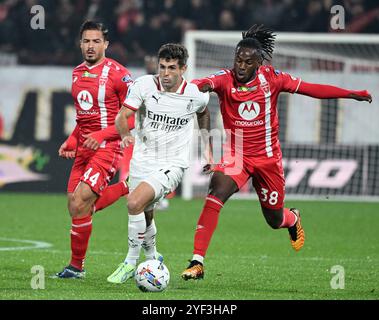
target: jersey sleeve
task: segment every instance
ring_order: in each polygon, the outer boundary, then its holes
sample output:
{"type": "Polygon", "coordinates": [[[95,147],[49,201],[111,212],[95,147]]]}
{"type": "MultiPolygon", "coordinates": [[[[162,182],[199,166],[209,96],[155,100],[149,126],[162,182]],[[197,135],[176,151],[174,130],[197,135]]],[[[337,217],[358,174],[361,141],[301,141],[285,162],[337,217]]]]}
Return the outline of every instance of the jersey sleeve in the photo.
{"type": "Polygon", "coordinates": [[[128,89],[129,87],[133,82],[132,78],[130,73],[126,70],[124,73],[120,73],[115,76],[115,91],[119,99],[121,105],[124,101],[127,95],[128,89]]]}
{"type": "Polygon", "coordinates": [[[299,87],[302,80],[287,73],[278,70],[274,70],[274,76],[273,76],[278,84],[278,86],[281,92],[282,91],[292,93],[296,93],[299,87]]]}
{"type": "Polygon", "coordinates": [[[210,97],[208,92],[204,93],[200,92],[199,94],[200,94],[199,104],[198,108],[196,112],[199,113],[203,113],[206,108],[209,102],[209,97],[210,97]]]}
{"type": "Polygon", "coordinates": [[[128,108],[134,111],[137,111],[143,103],[144,97],[143,99],[142,81],[138,79],[130,85],[125,99],[123,103],[123,106],[128,108]]]}
{"type": "Polygon", "coordinates": [[[209,84],[214,92],[219,93],[221,92],[224,87],[225,82],[227,81],[228,71],[223,69],[207,77],[193,80],[192,83],[196,84],[200,90],[205,84],[209,84]]]}

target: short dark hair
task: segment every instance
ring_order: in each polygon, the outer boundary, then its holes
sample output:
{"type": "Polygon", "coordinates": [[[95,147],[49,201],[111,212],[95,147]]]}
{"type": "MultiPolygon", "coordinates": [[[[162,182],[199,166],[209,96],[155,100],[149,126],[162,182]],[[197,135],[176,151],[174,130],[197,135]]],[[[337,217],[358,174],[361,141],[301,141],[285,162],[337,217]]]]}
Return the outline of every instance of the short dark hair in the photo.
{"type": "Polygon", "coordinates": [[[188,51],[187,50],[183,45],[175,43],[169,43],[161,46],[158,52],[158,59],[172,60],[176,60],[177,58],[179,66],[182,67],[187,64],[188,55],[188,51]]]}
{"type": "Polygon", "coordinates": [[[81,25],[79,35],[81,40],[84,31],[89,30],[97,30],[102,32],[105,41],[109,40],[108,39],[108,30],[103,23],[98,22],[90,20],[87,20],[81,25]]]}
{"type": "Polygon", "coordinates": [[[239,47],[256,49],[261,56],[263,60],[271,60],[274,48],[275,38],[276,36],[271,29],[268,28],[263,25],[255,25],[251,26],[248,31],[242,33],[242,40],[237,44],[236,49],[239,47]]]}

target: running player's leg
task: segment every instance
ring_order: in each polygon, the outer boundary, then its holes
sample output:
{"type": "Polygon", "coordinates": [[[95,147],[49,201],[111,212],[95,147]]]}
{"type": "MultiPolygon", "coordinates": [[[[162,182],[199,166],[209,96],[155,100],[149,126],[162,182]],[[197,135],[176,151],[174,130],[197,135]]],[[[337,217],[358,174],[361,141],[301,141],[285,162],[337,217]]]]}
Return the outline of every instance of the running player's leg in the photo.
{"type": "Polygon", "coordinates": [[[232,178],[219,171],[214,172],[210,182],[209,193],[205,200],[205,203],[197,223],[194,239],[194,247],[193,256],[188,267],[182,272],[182,277],[184,280],[193,279],[202,279],[204,276],[204,259],[212,237],[218,223],[219,214],[224,204],[231,195],[238,191],[237,185],[232,178]]]}
{"type": "Polygon", "coordinates": [[[93,213],[100,211],[106,208],[111,205],[115,202],[121,197],[126,195],[129,193],[129,189],[126,181],[120,181],[118,182],[113,184],[106,187],[102,194],[96,201],[93,207],[93,213]]]}
{"type": "Polygon", "coordinates": [[[128,217],[128,252],[124,262],[120,263],[118,267],[107,279],[108,282],[120,284],[134,277],[135,272],[140,254],[141,247],[143,242],[146,229],[145,207],[154,200],[155,196],[154,190],[147,182],[140,182],[137,186],[129,195],[127,199],[128,217]]]}
{"type": "Polygon", "coordinates": [[[155,224],[154,215],[154,210],[152,209],[148,209],[150,210],[145,210],[146,228],[144,239],[142,243],[142,247],[144,250],[146,260],[150,260],[155,259],[162,261],[163,261],[163,256],[157,252],[156,245],[156,240],[157,228],[155,224]]]}
{"type": "Polygon", "coordinates": [[[112,152],[103,151],[100,155],[89,152],[78,153],[73,166],[70,177],[68,187],[68,207],[70,215],[72,219],[71,238],[71,260],[69,266],[56,275],[60,278],[80,278],[84,276],[84,262],[92,230],[92,212],[94,204],[116,172],[115,166],[117,166],[117,156],[112,152]]]}
{"type": "Polygon", "coordinates": [[[71,241],[71,260],[69,265],[80,271],[84,271],[84,262],[92,230],[92,207],[98,197],[98,196],[87,183],[80,182],[76,189],[69,199],[69,211],[72,218],[72,225],[70,233],[71,241]]]}
{"type": "Polygon", "coordinates": [[[300,250],[304,243],[304,230],[302,229],[300,215],[298,210],[293,208],[284,208],[285,184],[284,176],[281,159],[273,159],[270,161],[266,161],[256,165],[254,169],[253,184],[259,198],[263,214],[267,222],[273,229],[286,228],[288,229],[290,236],[291,244],[296,251],[300,250]]]}
{"type": "Polygon", "coordinates": [[[75,159],[69,178],[67,192],[68,210],[72,220],[70,233],[71,243],[71,260],[68,266],[54,276],[61,278],[82,278],[86,275],[83,269],[85,255],[88,245],[89,238],[92,230],[92,221],[90,213],[91,207],[87,203],[94,203],[97,197],[97,195],[93,193],[88,185],[80,183],[81,178],[85,170],[87,161],[85,157],[79,155],[75,159]]]}
{"type": "MultiPolygon", "coordinates": [[[[152,217],[149,213],[153,210],[154,204],[167,194],[175,189],[180,182],[183,174],[183,168],[173,168],[169,169],[152,171],[147,178],[139,179],[131,176],[131,188],[133,190],[128,197],[128,210],[129,214],[128,231],[128,242],[129,246],[128,253],[124,262],[120,264],[117,270],[106,279],[113,283],[122,283],[133,277],[137,264],[140,255],[140,251],[147,231],[147,226],[151,226],[153,222],[152,217]],[[138,180],[142,181],[137,184],[138,180]],[[138,185],[134,188],[134,184],[138,185]]],[[[150,232],[153,233],[154,244],[150,243],[147,245],[152,246],[151,251],[156,252],[155,244],[156,228],[150,232]]],[[[147,240],[153,240],[151,238],[147,240]]],[[[163,260],[163,258],[158,260],[163,260]]]]}
{"type": "Polygon", "coordinates": [[[243,167],[243,159],[239,158],[231,158],[228,156],[223,159],[222,163],[216,166],[210,182],[209,193],[205,200],[204,206],[198,221],[195,233],[193,257],[189,265],[182,274],[182,278],[186,280],[191,279],[199,279],[204,277],[204,270],[203,265],[205,256],[213,234],[217,226],[219,214],[225,202],[236,192],[244,185],[249,178],[249,174],[243,167]]]}
{"type": "MultiPolygon", "coordinates": [[[[111,164],[115,171],[120,167],[120,176],[124,177],[118,182],[107,186],[97,200],[93,208],[93,213],[101,210],[111,205],[115,202],[121,197],[127,195],[129,192],[129,188],[127,184],[127,177],[129,173],[129,164],[131,156],[131,152],[133,151],[133,147],[129,147],[124,150],[123,158],[121,151],[113,153],[114,158],[111,164]]],[[[98,150],[98,154],[102,157],[105,152],[105,157],[110,159],[107,151],[98,150]]]]}

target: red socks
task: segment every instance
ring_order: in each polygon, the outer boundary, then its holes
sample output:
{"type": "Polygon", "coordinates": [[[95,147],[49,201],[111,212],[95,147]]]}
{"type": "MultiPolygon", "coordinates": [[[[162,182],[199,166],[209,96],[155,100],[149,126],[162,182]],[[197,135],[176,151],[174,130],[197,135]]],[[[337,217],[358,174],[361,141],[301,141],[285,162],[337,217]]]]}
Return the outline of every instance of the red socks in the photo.
{"type": "Polygon", "coordinates": [[[216,228],[218,221],[219,213],[224,204],[221,200],[214,196],[209,195],[206,197],[206,201],[201,214],[198,221],[196,230],[195,234],[194,249],[193,253],[204,257],[208,248],[211,238],[216,228]]]}
{"type": "Polygon", "coordinates": [[[94,212],[99,211],[109,206],[119,199],[120,197],[129,193],[129,189],[125,182],[124,181],[120,181],[120,182],[107,186],[101,195],[97,200],[95,204],[94,212]]]}
{"type": "Polygon", "coordinates": [[[71,241],[71,249],[72,255],[70,265],[80,270],[83,270],[85,257],[92,229],[92,217],[93,216],[89,215],[81,218],[72,218],[71,241]]]}
{"type": "Polygon", "coordinates": [[[295,224],[297,220],[297,216],[291,211],[288,208],[284,208],[283,211],[283,218],[282,223],[279,228],[287,228],[291,227],[295,224]]]}
{"type": "MultiPolygon", "coordinates": [[[[71,249],[72,255],[70,265],[80,270],[83,270],[85,257],[87,251],[89,240],[91,234],[92,228],[92,215],[91,214],[80,218],[72,218],[71,241],[71,249]]],[[[129,189],[124,181],[122,181],[109,186],[108,186],[97,200],[94,206],[94,211],[98,211],[112,204],[116,201],[122,196],[128,193],[129,189]]]]}

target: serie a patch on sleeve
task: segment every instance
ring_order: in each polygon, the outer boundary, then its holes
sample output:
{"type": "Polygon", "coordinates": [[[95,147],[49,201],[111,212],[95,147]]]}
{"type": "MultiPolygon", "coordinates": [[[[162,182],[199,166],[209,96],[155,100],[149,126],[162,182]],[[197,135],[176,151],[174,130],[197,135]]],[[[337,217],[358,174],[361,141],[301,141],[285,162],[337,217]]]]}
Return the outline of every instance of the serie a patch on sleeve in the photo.
{"type": "Polygon", "coordinates": [[[122,81],[128,83],[126,82],[131,82],[132,80],[131,76],[130,75],[126,75],[121,79],[122,81]]]}
{"type": "Polygon", "coordinates": [[[226,73],[226,71],[225,70],[221,70],[213,74],[212,75],[212,76],[216,76],[225,75],[226,73]]]}

